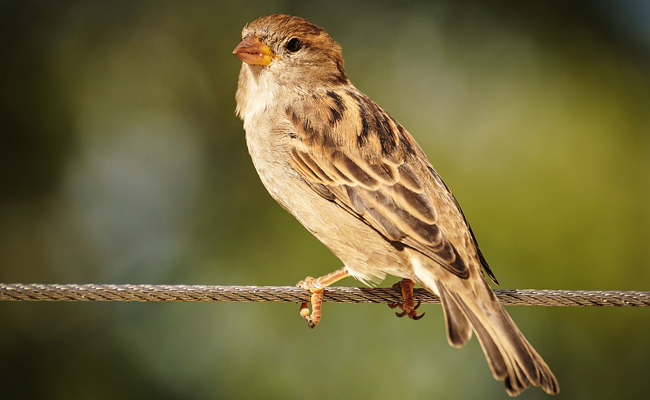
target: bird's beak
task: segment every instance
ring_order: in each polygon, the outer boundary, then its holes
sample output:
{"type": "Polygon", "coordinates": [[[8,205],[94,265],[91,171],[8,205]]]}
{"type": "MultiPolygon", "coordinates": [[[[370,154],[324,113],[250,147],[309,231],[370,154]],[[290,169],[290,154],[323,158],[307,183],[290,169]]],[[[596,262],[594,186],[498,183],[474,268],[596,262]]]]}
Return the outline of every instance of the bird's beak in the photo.
{"type": "Polygon", "coordinates": [[[253,35],[245,38],[237,45],[232,53],[244,62],[250,65],[259,65],[268,66],[275,55],[268,46],[261,42],[257,36],[253,35]]]}

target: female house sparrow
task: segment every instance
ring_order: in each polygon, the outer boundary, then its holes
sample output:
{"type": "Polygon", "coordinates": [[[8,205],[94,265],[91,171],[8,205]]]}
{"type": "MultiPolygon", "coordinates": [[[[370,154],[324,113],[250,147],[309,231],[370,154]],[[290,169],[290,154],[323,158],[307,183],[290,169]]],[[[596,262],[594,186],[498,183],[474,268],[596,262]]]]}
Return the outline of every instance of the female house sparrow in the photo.
{"type": "Polygon", "coordinates": [[[528,342],[499,303],[485,279],[482,269],[495,281],[459,205],[412,136],[396,121],[350,82],[344,71],[340,46],[321,28],[301,18],[284,15],[270,15],[256,20],[244,27],[241,42],[233,51],[242,61],[237,93],[237,114],[243,119],[249,153],[264,185],[276,201],[293,215],[343,262],[345,267],[323,277],[305,279],[298,285],[312,292],[312,315],[304,303],[301,313],[312,327],[319,322],[323,288],[349,275],[367,283],[379,282],[388,274],[403,278],[401,287],[405,298],[402,315],[419,318],[412,297],[413,281],[441,298],[450,346],[461,347],[469,341],[473,330],[477,335],[496,380],[504,380],[507,393],[514,397],[532,384],[551,394],[559,393],[558,382],[546,364],[528,342]]]}

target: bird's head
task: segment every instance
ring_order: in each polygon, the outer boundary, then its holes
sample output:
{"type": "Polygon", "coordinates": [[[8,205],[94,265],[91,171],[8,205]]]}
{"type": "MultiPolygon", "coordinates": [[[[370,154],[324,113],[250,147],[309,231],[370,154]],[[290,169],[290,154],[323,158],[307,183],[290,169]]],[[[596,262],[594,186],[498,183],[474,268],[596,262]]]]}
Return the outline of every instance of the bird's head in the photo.
{"type": "Polygon", "coordinates": [[[257,19],[244,27],[242,33],[242,40],[232,52],[244,62],[243,68],[248,68],[253,75],[267,79],[272,79],[276,83],[282,85],[324,85],[331,86],[343,84],[348,82],[343,66],[341,47],[321,28],[302,18],[280,14],[274,14],[257,19]]]}

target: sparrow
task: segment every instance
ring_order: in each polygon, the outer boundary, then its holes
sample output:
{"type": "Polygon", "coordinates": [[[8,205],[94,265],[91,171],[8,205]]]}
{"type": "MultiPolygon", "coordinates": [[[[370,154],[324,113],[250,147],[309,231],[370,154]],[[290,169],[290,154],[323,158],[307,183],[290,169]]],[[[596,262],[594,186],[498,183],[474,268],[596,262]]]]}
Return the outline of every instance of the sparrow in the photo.
{"type": "Polygon", "coordinates": [[[529,343],[500,304],[490,287],[484,274],[497,282],[457,201],[412,136],[392,117],[351,83],[344,70],[341,47],[321,28],[300,17],[276,14],[259,18],[243,27],[242,39],[233,52],[242,62],[236,96],[236,113],[243,121],[249,153],[262,182],[272,197],[343,262],[344,267],[320,278],[307,277],[297,285],[311,292],[312,311],[304,302],[300,307],[300,313],[312,328],[320,321],[323,288],[350,275],[366,284],[375,284],[383,280],[387,274],[402,278],[400,285],[405,300],[397,305],[412,319],[420,319],[412,293],[415,283],[440,297],[449,345],[460,349],[476,334],[495,379],[504,381],[507,393],[514,397],[531,385],[538,386],[551,395],[559,392],[558,382],[547,365],[529,343]]]}

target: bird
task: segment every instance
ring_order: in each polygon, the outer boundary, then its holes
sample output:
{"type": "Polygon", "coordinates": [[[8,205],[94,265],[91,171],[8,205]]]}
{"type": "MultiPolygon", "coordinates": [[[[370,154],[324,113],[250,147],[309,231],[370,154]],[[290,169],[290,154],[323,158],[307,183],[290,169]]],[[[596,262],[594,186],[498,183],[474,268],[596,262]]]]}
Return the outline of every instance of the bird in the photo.
{"type": "Polygon", "coordinates": [[[306,302],[300,305],[300,314],[312,329],[320,322],[323,291],[328,286],[349,275],[370,286],[379,283],[388,275],[399,277],[404,301],[397,304],[403,311],[397,315],[419,320],[412,289],[416,284],[440,297],[449,345],[461,348],[476,334],[495,379],[504,381],[506,392],[514,397],[533,384],[549,394],[559,394],[559,385],[551,370],[527,340],[501,305],[491,289],[486,277],[498,284],[455,197],[431,164],[423,150],[402,125],[351,83],[344,69],[341,46],[322,28],[300,17],[274,13],[257,19],[244,26],[240,42],[232,52],[242,61],[236,95],[236,114],[242,119],[249,153],[260,179],[272,197],[343,262],[344,267],[318,278],[308,276],[296,285],[311,293],[311,312],[306,302]]]}

